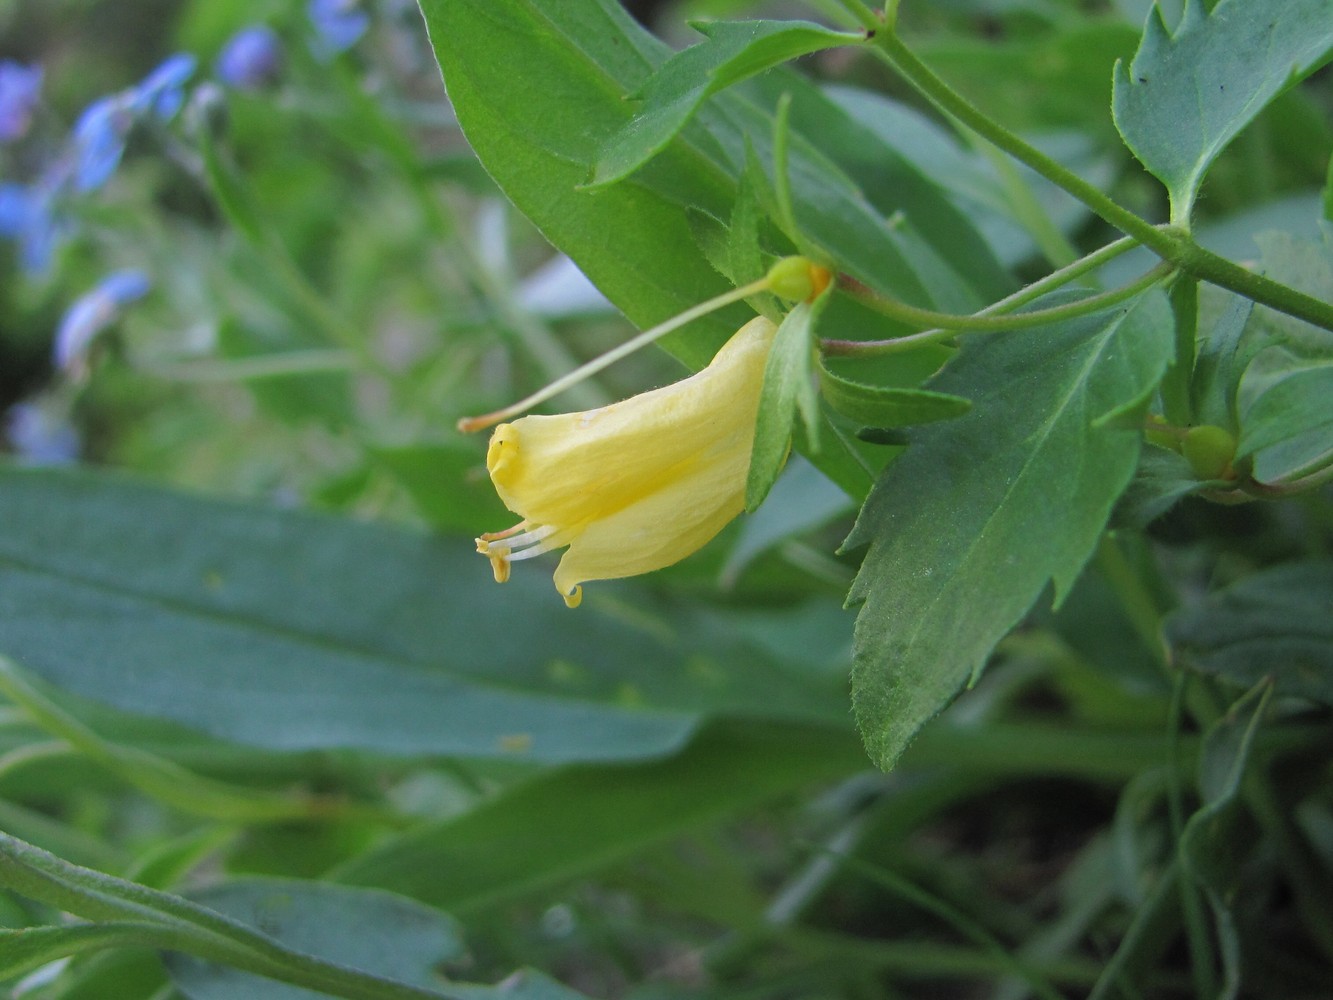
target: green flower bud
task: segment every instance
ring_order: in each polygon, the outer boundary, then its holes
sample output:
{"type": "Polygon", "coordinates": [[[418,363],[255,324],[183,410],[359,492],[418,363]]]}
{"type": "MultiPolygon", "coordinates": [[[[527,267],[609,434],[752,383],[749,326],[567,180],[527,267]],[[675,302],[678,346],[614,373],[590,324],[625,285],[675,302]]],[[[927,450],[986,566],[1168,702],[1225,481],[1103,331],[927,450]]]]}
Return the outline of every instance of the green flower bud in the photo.
{"type": "Polygon", "coordinates": [[[1223,428],[1212,425],[1202,425],[1191,428],[1186,434],[1181,444],[1182,453],[1189,463],[1196,476],[1204,480],[1234,478],[1234,473],[1231,464],[1236,454],[1237,442],[1233,435],[1223,428]]]}
{"type": "Polygon", "coordinates": [[[828,269],[813,263],[801,256],[790,256],[779,260],[769,270],[766,277],[769,290],[781,298],[791,301],[808,301],[824,291],[833,278],[828,269]]]}

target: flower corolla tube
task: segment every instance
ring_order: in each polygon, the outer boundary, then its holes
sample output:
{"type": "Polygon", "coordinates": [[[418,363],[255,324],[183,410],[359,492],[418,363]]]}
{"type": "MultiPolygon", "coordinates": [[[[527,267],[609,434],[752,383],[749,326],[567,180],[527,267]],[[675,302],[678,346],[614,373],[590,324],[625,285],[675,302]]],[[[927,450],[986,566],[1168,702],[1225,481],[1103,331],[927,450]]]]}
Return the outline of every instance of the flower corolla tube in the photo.
{"type": "Polygon", "coordinates": [[[639,575],[670,565],[701,548],[744,508],[745,490],[766,360],[776,328],[767,318],[757,317],[732,336],[705,369],[683,380],[598,409],[561,415],[530,415],[495,427],[487,452],[487,468],[502,502],[522,519],[514,528],[478,537],[477,550],[489,558],[497,581],[507,581],[511,563],[568,546],[554,574],[554,584],[571,608],[579,605],[582,582],[639,575]]]}

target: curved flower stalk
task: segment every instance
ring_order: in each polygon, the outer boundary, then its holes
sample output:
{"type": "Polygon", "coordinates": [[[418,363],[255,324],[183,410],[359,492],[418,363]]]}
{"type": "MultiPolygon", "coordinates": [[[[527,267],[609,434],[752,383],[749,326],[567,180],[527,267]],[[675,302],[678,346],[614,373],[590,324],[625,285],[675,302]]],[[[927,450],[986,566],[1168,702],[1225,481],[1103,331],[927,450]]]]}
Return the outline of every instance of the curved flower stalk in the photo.
{"type": "Polygon", "coordinates": [[[583,582],[642,574],[670,565],[700,549],[742,510],[766,360],[776,328],[767,318],[756,317],[734,334],[705,369],[681,381],[598,409],[554,416],[531,415],[496,427],[488,448],[487,467],[501,500],[523,520],[506,531],[484,534],[477,541],[478,551],[489,557],[497,582],[506,581],[513,562],[568,546],[554,574],[554,584],[571,608],[580,604],[583,582]]]}

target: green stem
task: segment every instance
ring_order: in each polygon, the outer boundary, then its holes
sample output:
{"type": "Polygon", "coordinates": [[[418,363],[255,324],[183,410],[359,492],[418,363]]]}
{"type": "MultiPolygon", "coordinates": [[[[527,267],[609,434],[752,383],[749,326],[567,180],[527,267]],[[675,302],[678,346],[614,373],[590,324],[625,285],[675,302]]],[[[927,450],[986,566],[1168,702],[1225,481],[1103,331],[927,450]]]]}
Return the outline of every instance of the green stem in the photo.
{"type": "Polygon", "coordinates": [[[1193,423],[1193,407],[1191,401],[1191,385],[1196,355],[1196,343],[1198,323],[1198,281],[1187,276],[1182,276],[1172,285],[1169,296],[1175,325],[1175,348],[1174,359],[1161,384],[1161,392],[1165,415],[1168,421],[1186,428],[1193,423]]]}
{"type": "Polygon", "coordinates": [[[992,310],[965,316],[935,312],[876,295],[858,295],[862,302],[879,312],[906,324],[931,328],[912,335],[877,341],[821,340],[820,349],[827,356],[859,357],[876,356],[913,349],[924,344],[950,339],[960,332],[999,332],[1023,329],[1093,314],[1132,298],[1161,281],[1173,271],[1172,265],[1162,262],[1136,280],[1120,288],[1097,294],[1063,305],[1016,314],[998,314],[992,310]]]}
{"type": "Polygon", "coordinates": [[[1255,301],[1324,328],[1333,331],[1333,303],[1324,302],[1248,270],[1199,246],[1179,226],[1157,227],[1122,206],[1080,176],[1027,143],[980,111],[911,52],[893,30],[880,30],[873,35],[873,51],[941,111],[1070,193],[1106,222],[1135,239],[1162,258],[1194,277],[1230,289],[1255,301]]]}
{"type": "Polygon", "coordinates": [[[1155,227],[1134,213],[1122,207],[1089,182],[1027,143],[983,113],[936,74],[906,46],[895,31],[881,31],[876,34],[874,51],[937,108],[1072,194],[1107,222],[1149,247],[1162,246],[1164,242],[1155,227]]]}

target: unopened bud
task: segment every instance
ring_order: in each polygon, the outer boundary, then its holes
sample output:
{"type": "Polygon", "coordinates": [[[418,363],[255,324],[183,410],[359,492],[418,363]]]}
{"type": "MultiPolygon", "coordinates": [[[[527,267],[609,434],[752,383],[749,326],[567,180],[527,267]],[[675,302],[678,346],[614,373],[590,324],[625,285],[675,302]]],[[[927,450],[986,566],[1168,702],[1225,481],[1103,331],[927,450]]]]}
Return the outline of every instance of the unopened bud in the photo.
{"type": "Polygon", "coordinates": [[[1181,444],[1181,450],[1196,476],[1204,480],[1226,479],[1235,476],[1231,464],[1236,455],[1237,443],[1235,437],[1225,429],[1214,425],[1202,425],[1189,429],[1181,444]]]}
{"type": "Polygon", "coordinates": [[[779,260],[768,271],[766,279],[770,291],[781,298],[792,301],[808,301],[822,293],[832,281],[832,275],[829,269],[816,264],[801,256],[790,256],[779,260]]]}

